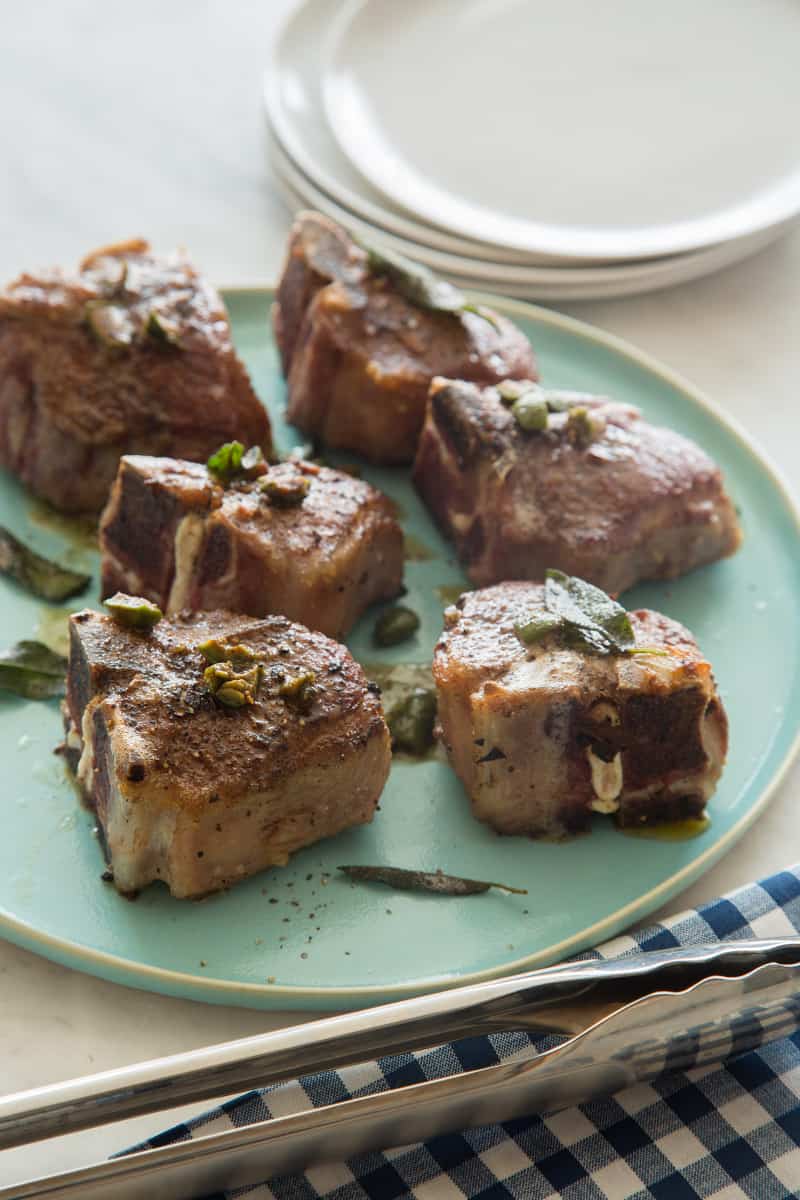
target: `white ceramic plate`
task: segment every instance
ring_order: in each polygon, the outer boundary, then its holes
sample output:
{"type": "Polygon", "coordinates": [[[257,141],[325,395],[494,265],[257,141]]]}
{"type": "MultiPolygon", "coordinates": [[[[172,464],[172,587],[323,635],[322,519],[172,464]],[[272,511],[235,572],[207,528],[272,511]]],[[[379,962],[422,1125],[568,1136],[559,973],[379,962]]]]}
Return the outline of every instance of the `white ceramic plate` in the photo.
{"type": "Polygon", "coordinates": [[[665,255],[703,247],[770,227],[800,211],[800,4],[795,0],[677,0],[661,5],[635,0],[548,0],[352,0],[334,24],[323,77],[323,101],[332,130],[350,160],[372,184],[416,216],[468,236],[529,253],[612,259],[665,255]]]}
{"type": "Polygon", "coordinates": [[[391,204],[355,170],[330,133],[325,117],[320,87],[321,56],[329,38],[332,23],[341,10],[338,0],[299,0],[276,37],[265,74],[264,93],[267,115],[274,136],[303,172],[319,187],[366,222],[381,226],[390,232],[441,250],[510,262],[531,261],[531,257],[443,231],[417,221],[391,204]]]}
{"type": "Polygon", "coordinates": [[[431,249],[368,224],[315,187],[291,161],[273,139],[270,146],[270,154],[281,193],[290,210],[307,207],[321,211],[363,239],[379,242],[440,272],[467,289],[491,289],[522,299],[561,300],[611,298],[657,290],[709,274],[756,252],[771,242],[785,230],[782,226],[704,250],[660,260],[601,267],[524,267],[485,262],[431,249]]]}

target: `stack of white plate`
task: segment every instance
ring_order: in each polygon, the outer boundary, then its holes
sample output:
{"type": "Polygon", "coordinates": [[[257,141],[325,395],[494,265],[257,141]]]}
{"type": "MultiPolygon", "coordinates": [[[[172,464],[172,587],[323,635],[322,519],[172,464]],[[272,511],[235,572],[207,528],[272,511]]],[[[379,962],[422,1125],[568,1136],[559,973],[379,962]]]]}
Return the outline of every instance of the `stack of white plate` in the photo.
{"type": "Polygon", "coordinates": [[[655,289],[705,275],[755,252],[780,235],[800,210],[800,7],[795,0],[606,0],[353,0],[301,0],[276,39],[266,77],[266,104],[276,176],[290,206],[319,209],[364,239],[423,262],[463,287],[552,300],[618,296],[655,289]]]}

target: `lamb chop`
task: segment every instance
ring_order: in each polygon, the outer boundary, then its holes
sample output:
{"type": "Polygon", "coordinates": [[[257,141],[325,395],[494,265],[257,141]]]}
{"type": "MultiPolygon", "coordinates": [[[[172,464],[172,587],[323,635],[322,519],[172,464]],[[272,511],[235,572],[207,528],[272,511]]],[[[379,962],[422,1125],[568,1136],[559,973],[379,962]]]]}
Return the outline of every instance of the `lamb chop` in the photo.
{"type": "Polygon", "coordinates": [[[101,523],[102,595],[120,590],[146,597],[170,614],[184,609],[226,609],[258,616],[279,612],[332,636],[344,636],[370,603],[393,597],[401,590],[403,571],[403,536],[388,499],[370,485],[343,472],[299,461],[270,466],[258,461],[244,474],[225,479],[201,464],[174,459],[130,455],[123,457],[101,523]]]}
{"type": "Polygon", "coordinates": [[[342,646],[279,615],[260,620],[224,613],[184,614],[146,626],[159,615],[144,601],[121,596],[111,603],[118,619],[84,610],[72,616],[66,711],[67,750],[86,800],[96,811],[117,890],[129,895],[160,879],[177,898],[198,897],[224,888],[271,865],[284,865],[297,849],[371,819],[390,767],[390,743],[380,704],[357,663],[342,646]],[[139,629],[120,622],[124,619],[142,621],[139,629]]]}
{"type": "Polygon", "coordinates": [[[727,751],[727,719],[709,666],[692,635],[677,622],[657,612],[642,609],[628,614],[602,593],[583,582],[552,572],[545,585],[524,582],[504,583],[467,594],[445,612],[446,627],[435,650],[433,672],[438,691],[440,731],[452,765],[469,794],[475,816],[501,833],[556,839],[590,829],[592,812],[614,813],[619,825],[639,827],[700,816],[717,783],[727,751]]]}
{"type": "Polygon", "coordinates": [[[580,576],[615,594],[642,580],[671,578],[736,551],[741,537],[735,510],[724,488],[720,469],[697,445],[672,430],[648,425],[637,408],[601,397],[539,389],[531,381],[481,388],[468,381],[438,378],[431,385],[427,415],[414,467],[414,483],[439,525],[452,540],[471,580],[481,586],[509,579],[541,580],[549,565],[580,576]]]}
{"type": "Polygon", "coordinates": [[[232,345],[227,316],[219,295],[181,253],[158,258],[144,241],[135,240],[97,250],[84,259],[78,271],[23,274],[0,293],[0,461],[33,492],[64,512],[99,512],[105,502],[122,453],[176,454],[203,460],[220,443],[237,436],[270,451],[270,422],[232,345]]]}
{"type": "Polygon", "coordinates": [[[365,253],[336,225],[315,213],[304,213],[295,222],[274,313],[274,325],[288,382],[288,417],[296,426],[334,447],[355,451],[378,463],[411,462],[424,417],[428,388],[434,375],[445,374],[487,383],[506,378],[536,377],[535,358],[526,337],[509,320],[485,308],[470,306],[458,291],[415,264],[374,252],[365,253]]]}

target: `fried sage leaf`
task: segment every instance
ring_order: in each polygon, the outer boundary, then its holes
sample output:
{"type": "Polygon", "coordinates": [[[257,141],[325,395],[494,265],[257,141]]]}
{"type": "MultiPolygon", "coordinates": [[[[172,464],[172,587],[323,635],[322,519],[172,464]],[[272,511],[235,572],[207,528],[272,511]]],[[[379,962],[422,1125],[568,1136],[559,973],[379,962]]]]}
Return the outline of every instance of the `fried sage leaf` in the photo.
{"type": "Polygon", "coordinates": [[[0,690],[10,692],[25,698],[38,700],[64,696],[67,660],[54,652],[42,643],[25,639],[17,643],[8,650],[0,652],[0,690]]]}
{"type": "Polygon", "coordinates": [[[429,311],[458,315],[472,313],[484,319],[497,330],[498,324],[496,317],[489,309],[470,303],[462,292],[449,282],[439,277],[426,267],[390,250],[364,246],[367,253],[367,266],[373,275],[384,275],[390,278],[401,295],[414,305],[429,311]]]}
{"type": "Polygon", "coordinates": [[[658,652],[636,647],[634,633],[628,614],[624,608],[599,588],[579,578],[569,576],[558,570],[551,569],[546,572],[544,608],[514,626],[515,632],[522,642],[530,646],[550,635],[556,635],[563,645],[600,654],[628,654],[658,652]]]}
{"type": "Polygon", "coordinates": [[[8,530],[0,525],[0,572],[7,575],[36,596],[54,602],[61,602],[83,591],[91,580],[91,576],[70,570],[39,555],[28,548],[8,530]]]}
{"type": "Polygon", "coordinates": [[[425,891],[447,896],[459,896],[483,893],[494,888],[510,893],[528,895],[527,890],[500,883],[464,878],[445,874],[441,871],[427,872],[384,866],[345,865],[337,868],[355,881],[380,883],[401,890],[425,891]]]}
{"type": "Polygon", "coordinates": [[[579,578],[568,576],[562,572],[553,569],[546,571],[545,594],[545,605],[550,615],[562,618],[565,623],[567,636],[573,636],[602,651],[622,653],[631,651],[635,645],[634,633],[626,610],[599,588],[579,578]]]}

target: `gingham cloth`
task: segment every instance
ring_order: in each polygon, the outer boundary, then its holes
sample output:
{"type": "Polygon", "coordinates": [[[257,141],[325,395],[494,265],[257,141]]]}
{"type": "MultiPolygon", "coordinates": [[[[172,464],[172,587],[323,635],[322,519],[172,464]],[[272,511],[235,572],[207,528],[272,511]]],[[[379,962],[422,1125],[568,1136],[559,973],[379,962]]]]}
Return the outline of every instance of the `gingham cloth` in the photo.
{"type": "MultiPolygon", "coordinates": [[[[543,1117],[536,1116],[435,1138],[427,1143],[376,1153],[229,1193],[259,1200],[398,1200],[407,1197],[424,1200],[543,1200],[560,1195],[568,1200],[689,1200],[693,1198],[783,1200],[800,1195],[800,1033],[730,1060],[724,1067],[698,1068],[630,1088],[608,1098],[543,1117]]],[[[394,1056],[337,1072],[331,1071],[250,1093],[151,1139],[145,1146],[154,1147],[383,1090],[527,1056],[548,1044],[519,1033],[467,1039],[425,1052],[394,1056]]],[[[800,865],[645,930],[618,938],[583,957],[611,958],[647,950],[756,937],[783,937],[800,933],[800,865]]]]}

